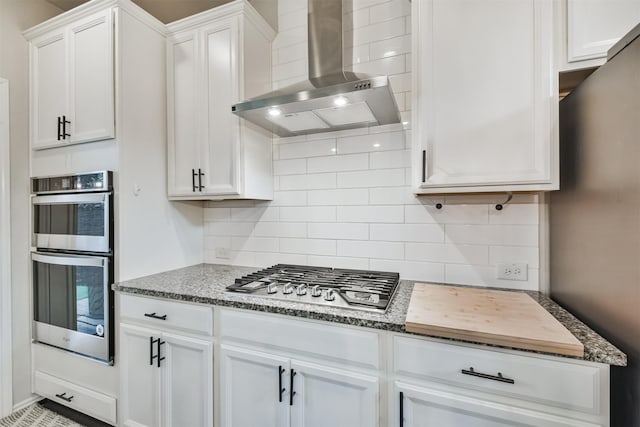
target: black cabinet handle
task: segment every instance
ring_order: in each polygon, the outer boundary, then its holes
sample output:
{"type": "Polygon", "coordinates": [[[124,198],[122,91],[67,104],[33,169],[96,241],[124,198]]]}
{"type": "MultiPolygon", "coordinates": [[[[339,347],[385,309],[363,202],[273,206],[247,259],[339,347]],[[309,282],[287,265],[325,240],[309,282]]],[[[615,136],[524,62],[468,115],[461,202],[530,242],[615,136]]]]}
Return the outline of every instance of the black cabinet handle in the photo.
{"type": "Polygon", "coordinates": [[[423,150],[422,153],[422,181],[423,183],[426,182],[426,150],[423,150]]]}
{"type": "Polygon", "coordinates": [[[165,341],[161,341],[160,338],[158,338],[157,343],[158,343],[157,348],[157,367],[160,368],[161,366],[161,361],[166,359],[164,358],[166,357],[161,357],[161,345],[165,344],[166,343],[165,341]]]}
{"type": "Polygon", "coordinates": [[[204,176],[204,172],[201,171],[201,169],[198,169],[198,181],[199,183],[198,188],[200,192],[204,189],[204,186],[202,184],[202,177],[204,176]]]}
{"type": "Polygon", "coordinates": [[[160,338],[157,339],[157,340],[152,337],[150,337],[150,364],[152,367],[154,359],[155,359],[159,356],[153,354],[153,347],[156,342],[160,341],[160,338]]]}
{"type": "Polygon", "coordinates": [[[399,427],[403,427],[404,421],[404,413],[403,406],[404,394],[403,392],[399,392],[399,419],[400,417],[399,427]]]}
{"type": "Polygon", "coordinates": [[[497,376],[489,374],[482,373],[474,371],[474,367],[470,367],[469,370],[462,369],[461,372],[463,374],[478,377],[492,380],[511,384],[515,383],[514,379],[507,378],[503,376],[499,371],[497,376]]]}
{"type": "Polygon", "coordinates": [[[74,397],[75,396],[66,396],[66,393],[61,393],[63,394],[56,394],[55,396],[59,398],[68,402],[71,402],[74,397]]]}
{"type": "Polygon", "coordinates": [[[296,393],[293,389],[294,389],[294,378],[296,374],[296,373],[292,368],[290,371],[290,406],[294,405],[293,404],[293,398],[296,393]]]}
{"type": "Polygon", "coordinates": [[[195,169],[192,169],[192,191],[195,192],[196,190],[195,180],[196,174],[195,169]]]}
{"type": "Polygon", "coordinates": [[[156,312],[152,312],[154,313],[144,313],[144,316],[160,320],[165,320],[167,319],[167,315],[166,314],[161,316],[157,315],[156,312]]]}
{"type": "Polygon", "coordinates": [[[66,120],[66,116],[64,114],[62,117],[62,128],[63,126],[62,133],[62,138],[63,140],[71,136],[68,132],[67,134],[67,129],[66,125],[69,124],[70,126],[70,121],[66,120]]]}
{"type": "Polygon", "coordinates": [[[282,396],[286,389],[282,387],[282,375],[285,371],[285,369],[281,366],[278,367],[279,373],[279,384],[278,388],[279,398],[279,402],[282,402],[283,398],[282,396]]]}
{"type": "Polygon", "coordinates": [[[62,138],[61,128],[62,126],[62,121],[60,116],[58,116],[57,119],[57,139],[59,142],[62,138]]]}

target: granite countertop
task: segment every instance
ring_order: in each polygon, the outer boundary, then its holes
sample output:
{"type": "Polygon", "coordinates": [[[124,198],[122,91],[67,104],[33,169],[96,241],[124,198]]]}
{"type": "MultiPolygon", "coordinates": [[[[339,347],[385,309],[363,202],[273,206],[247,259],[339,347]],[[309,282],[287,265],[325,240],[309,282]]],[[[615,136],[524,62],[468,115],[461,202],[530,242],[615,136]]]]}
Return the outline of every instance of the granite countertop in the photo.
{"type": "MultiPolygon", "coordinates": [[[[383,314],[318,305],[292,302],[254,296],[231,295],[225,292],[226,287],[234,282],[234,279],[257,271],[260,268],[212,264],[201,264],[122,282],[113,286],[115,291],[185,301],[274,313],[396,332],[406,333],[404,324],[413,288],[414,281],[401,280],[388,310],[383,314]]],[[[627,356],[549,298],[538,292],[530,291],[516,291],[527,293],[567,328],[584,346],[584,360],[618,366],[626,366],[627,356]]],[[[565,358],[570,356],[558,355],[565,358]]]]}

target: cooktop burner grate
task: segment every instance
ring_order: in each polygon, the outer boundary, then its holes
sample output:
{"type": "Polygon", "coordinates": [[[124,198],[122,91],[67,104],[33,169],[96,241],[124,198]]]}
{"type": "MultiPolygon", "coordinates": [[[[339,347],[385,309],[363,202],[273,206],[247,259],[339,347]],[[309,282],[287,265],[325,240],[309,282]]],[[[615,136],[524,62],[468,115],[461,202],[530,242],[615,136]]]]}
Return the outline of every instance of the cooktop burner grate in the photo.
{"type": "Polygon", "coordinates": [[[348,308],[381,312],[386,311],[399,282],[399,273],[361,270],[342,269],[284,264],[278,264],[273,266],[236,279],[234,284],[227,287],[227,291],[231,293],[253,295],[297,302],[311,303],[348,308]]]}

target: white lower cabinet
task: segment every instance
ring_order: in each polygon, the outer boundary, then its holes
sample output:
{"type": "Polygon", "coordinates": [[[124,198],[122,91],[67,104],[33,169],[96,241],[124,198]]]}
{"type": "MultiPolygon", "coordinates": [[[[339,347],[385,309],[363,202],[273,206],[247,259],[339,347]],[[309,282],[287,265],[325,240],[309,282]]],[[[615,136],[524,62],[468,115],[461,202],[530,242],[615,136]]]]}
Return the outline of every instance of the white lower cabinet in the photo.
{"type": "Polygon", "coordinates": [[[348,371],[320,364],[297,360],[247,349],[221,345],[221,373],[220,377],[221,425],[227,427],[324,427],[331,426],[370,427],[378,425],[379,386],[377,377],[348,371]]]}
{"type": "Polygon", "coordinates": [[[398,410],[399,416],[394,426],[405,427],[450,426],[479,427],[509,426],[552,427],[593,427],[597,425],[576,420],[501,404],[433,389],[396,382],[394,388],[399,404],[398,410]]]}
{"type": "Polygon", "coordinates": [[[158,329],[126,324],[120,324],[121,397],[121,424],[125,426],[150,426],[167,426],[182,427],[211,426],[213,422],[213,343],[208,340],[179,335],[158,329]]]}

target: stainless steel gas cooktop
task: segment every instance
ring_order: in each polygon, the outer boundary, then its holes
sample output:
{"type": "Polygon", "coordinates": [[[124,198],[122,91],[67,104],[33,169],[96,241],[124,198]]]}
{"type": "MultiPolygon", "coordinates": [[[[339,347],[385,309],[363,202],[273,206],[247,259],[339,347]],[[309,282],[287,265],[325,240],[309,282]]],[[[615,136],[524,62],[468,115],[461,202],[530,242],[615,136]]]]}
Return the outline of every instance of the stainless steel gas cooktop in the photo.
{"type": "Polygon", "coordinates": [[[295,302],[316,304],[385,313],[399,283],[399,273],[303,266],[298,265],[278,264],[237,279],[234,284],[226,288],[229,294],[244,295],[251,295],[295,302]]]}

